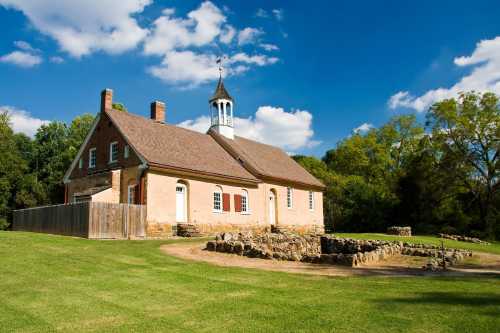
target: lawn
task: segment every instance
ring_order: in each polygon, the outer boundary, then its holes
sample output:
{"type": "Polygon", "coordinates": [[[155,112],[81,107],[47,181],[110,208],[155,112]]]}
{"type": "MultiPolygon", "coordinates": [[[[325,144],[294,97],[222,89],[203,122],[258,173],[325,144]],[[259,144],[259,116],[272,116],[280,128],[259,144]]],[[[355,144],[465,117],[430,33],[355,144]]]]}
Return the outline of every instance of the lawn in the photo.
{"type": "Polygon", "coordinates": [[[7,332],[49,332],[53,331],[100,332],[263,332],[276,331],[299,332],[497,332],[500,328],[500,278],[482,277],[449,278],[429,277],[366,277],[334,278],[234,268],[223,268],[201,263],[184,261],[161,254],[159,246],[169,241],[96,241],[57,236],[12,232],[0,232],[0,330],[7,332]]]}

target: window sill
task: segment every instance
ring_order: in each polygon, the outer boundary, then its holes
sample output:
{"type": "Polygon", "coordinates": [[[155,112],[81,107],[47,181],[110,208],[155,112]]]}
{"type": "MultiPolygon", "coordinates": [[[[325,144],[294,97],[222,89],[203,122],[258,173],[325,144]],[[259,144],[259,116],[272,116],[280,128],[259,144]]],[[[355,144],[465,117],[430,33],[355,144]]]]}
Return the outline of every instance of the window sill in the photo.
{"type": "Polygon", "coordinates": [[[109,165],[118,163],[118,160],[114,160],[116,161],[109,161],[108,164],[109,165]]]}
{"type": "Polygon", "coordinates": [[[251,212],[250,211],[244,212],[242,210],[241,215],[251,215],[251,212]]]}
{"type": "Polygon", "coordinates": [[[220,210],[214,210],[211,212],[221,214],[224,212],[222,210],[218,211],[220,210]]]}

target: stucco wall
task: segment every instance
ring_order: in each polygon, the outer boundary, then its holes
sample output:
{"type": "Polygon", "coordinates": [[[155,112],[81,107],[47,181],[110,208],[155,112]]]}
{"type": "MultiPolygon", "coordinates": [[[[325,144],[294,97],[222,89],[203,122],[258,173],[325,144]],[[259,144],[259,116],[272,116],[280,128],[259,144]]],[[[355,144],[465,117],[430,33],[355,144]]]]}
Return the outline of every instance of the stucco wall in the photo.
{"type": "Polygon", "coordinates": [[[286,185],[260,183],[258,186],[240,186],[233,184],[227,184],[187,178],[182,178],[157,172],[148,171],[147,176],[147,200],[148,222],[153,223],[176,224],[176,197],[175,188],[178,181],[184,182],[188,187],[188,223],[203,225],[202,231],[215,229],[210,227],[215,225],[231,227],[240,225],[244,230],[244,226],[261,227],[270,227],[270,222],[268,217],[269,207],[269,190],[274,189],[277,194],[277,215],[278,225],[298,226],[323,225],[322,192],[314,192],[314,202],[315,206],[313,210],[309,210],[308,201],[308,190],[298,189],[293,189],[293,208],[287,208],[286,197],[286,185]],[[217,185],[222,187],[223,193],[230,193],[230,212],[213,212],[213,194],[217,185]],[[242,194],[243,189],[248,190],[250,212],[246,214],[235,211],[234,202],[234,194],[242,194]]]}

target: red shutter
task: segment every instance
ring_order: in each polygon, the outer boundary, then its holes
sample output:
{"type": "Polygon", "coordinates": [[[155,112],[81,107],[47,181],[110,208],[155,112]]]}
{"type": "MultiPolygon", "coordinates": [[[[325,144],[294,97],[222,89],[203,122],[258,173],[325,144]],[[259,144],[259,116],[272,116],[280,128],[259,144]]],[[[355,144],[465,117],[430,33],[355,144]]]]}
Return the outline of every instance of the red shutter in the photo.
{"type": "Polygon", "coordinates": [[[242,210],[242,196],[237,194],[234,195],[234,200],[235,212],[241,212],[242,210]]]}
{"type": "Polygon", "coordinates": [[[223,211],[228,212],[230,211],[230,194],[228,193],[223,193],[223,211]]]}

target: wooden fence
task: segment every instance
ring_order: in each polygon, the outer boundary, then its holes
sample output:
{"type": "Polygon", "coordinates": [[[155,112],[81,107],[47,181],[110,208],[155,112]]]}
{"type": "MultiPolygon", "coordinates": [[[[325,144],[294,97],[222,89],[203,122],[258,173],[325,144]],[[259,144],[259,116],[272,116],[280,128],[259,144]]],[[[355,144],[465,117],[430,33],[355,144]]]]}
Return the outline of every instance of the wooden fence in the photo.
{"type": "Polygon", "coordinates": [[[82,237],[94,239],[130,239],[145,238],[146,234],[146,207],[142,205],[119,204],[95,202],[86,202],[73,204],[39,207],[14,211],[13,230],[20,231],[26,231],[55,234],[82,237]]]}

